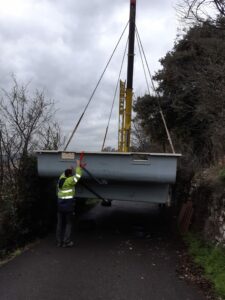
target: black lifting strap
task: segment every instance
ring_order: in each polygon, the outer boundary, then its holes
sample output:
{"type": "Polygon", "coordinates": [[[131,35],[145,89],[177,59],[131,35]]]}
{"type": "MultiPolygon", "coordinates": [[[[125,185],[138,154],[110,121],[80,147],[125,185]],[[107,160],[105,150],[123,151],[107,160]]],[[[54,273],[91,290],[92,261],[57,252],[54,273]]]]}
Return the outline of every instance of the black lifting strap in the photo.
{"type": "Polygon", "coordinates": [[[101,205],[103,206],[107,206],[107,207],[111,206],[111,201],[107,199],[104,198],[91,188],[85,183],[83,182],[79,183],[84,186],[84,187],[98,198],[102,200],[101,205]]]}
{"type": "MultiPolygon", "coordinates": [[[[84,187],[98,198],[102,200],[102,203],[100,203],[104,206],[109,206],[107,207],[111,206],[111,201],[107,199],[104,198],[91,188],[85,183],[81,181],[81,183],[84,187]]],[[[106,184],[107,182],[100,180],[90,173],[90,171],[88,171],[85,167],[81,168],[87,173],[89,177],[97,183],[101,185],[102,184],[106,184]]]]}

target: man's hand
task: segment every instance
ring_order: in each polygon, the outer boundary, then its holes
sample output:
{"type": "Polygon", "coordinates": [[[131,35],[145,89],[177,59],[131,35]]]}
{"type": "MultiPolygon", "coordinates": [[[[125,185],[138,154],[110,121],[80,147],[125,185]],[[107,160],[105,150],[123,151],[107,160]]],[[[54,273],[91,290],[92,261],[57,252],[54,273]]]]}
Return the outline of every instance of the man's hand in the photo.
{"type": "Polygon", "coordinates": [[[76,166],[79,167],[81,166],[80,160],[76,160],[76,166]]]}

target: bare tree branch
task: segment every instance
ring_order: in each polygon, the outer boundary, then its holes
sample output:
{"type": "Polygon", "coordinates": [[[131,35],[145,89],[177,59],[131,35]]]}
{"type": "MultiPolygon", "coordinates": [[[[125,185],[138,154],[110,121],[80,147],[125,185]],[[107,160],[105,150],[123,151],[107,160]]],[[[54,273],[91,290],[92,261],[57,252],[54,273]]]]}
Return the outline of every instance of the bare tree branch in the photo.
{"type": "Polygon", "coordinates": [[[19,85],[16,80],[15,76],[12,76],[13,86],[10,91],[2,90],[2,95],[0,103],[0,169],[1,173],[0,178],[0,183],[4,184],[4,180],[11,183],[11,185],[16,187],[16,181],[24,166],[23,160],[36,149],[57,149],[64,142],[61,134],[59,125],[54,119],[55,111],[54,106],[54,102],[50,100],[46,100],[44,93],[37,90],[33,96],[30,96],[28,92],[28,85],[19,85]]]}
{"type": "Polygon", "coordinates": [[[187,25],[192,25],[197,23],[199,24],[207,21],[208,22],[214,25],[216,25],[218,16],[225,16],[225,1],[223,0],[180,0],[180,1],[176,6],[177,14],[182,23],[186,24],[187,25]]]}

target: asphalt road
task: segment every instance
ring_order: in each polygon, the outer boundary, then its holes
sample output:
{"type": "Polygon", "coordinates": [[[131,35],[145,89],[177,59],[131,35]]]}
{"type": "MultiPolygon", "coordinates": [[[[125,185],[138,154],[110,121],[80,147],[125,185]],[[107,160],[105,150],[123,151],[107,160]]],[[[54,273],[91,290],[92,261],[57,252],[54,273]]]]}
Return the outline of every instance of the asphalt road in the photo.
{"type": "Polygon", "coordinates": [[[53,234],[40,242],[24,253],[0,268],[0,300],[7,300],[90,300],[151,300],[201,300],[205,299],[201,292],[197,288],[180,279],[176,271],[179,252],[179,244],[174,234],[171,218],[166,216],[157,208],[150,205],[114,202],[111,208],[98,206],[75,221],[74,238],[76,246],[72,248],[56,248],[53,234]]]}

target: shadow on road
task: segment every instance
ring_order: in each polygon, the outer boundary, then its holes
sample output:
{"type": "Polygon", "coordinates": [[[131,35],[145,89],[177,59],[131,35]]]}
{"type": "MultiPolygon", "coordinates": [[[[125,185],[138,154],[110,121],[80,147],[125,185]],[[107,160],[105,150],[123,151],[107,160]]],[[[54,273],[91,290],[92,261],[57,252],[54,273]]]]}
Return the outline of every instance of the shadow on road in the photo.
{"type": "Polygon", "coordinates": [[[78,216],[75,225],[75,230],[81,232],[95,231],[104,233],[105,234],[112,234],[114,233],[131,236],[134,238],[159,237],[169,238],[177,236],[176,231],[176,219],[173,212],[174,212],[172,208],[160,207],[156,205],[145,203],[124,202],[114,201],[111,207],[104,207],[99,204],[89,211],[78,216]]]}

